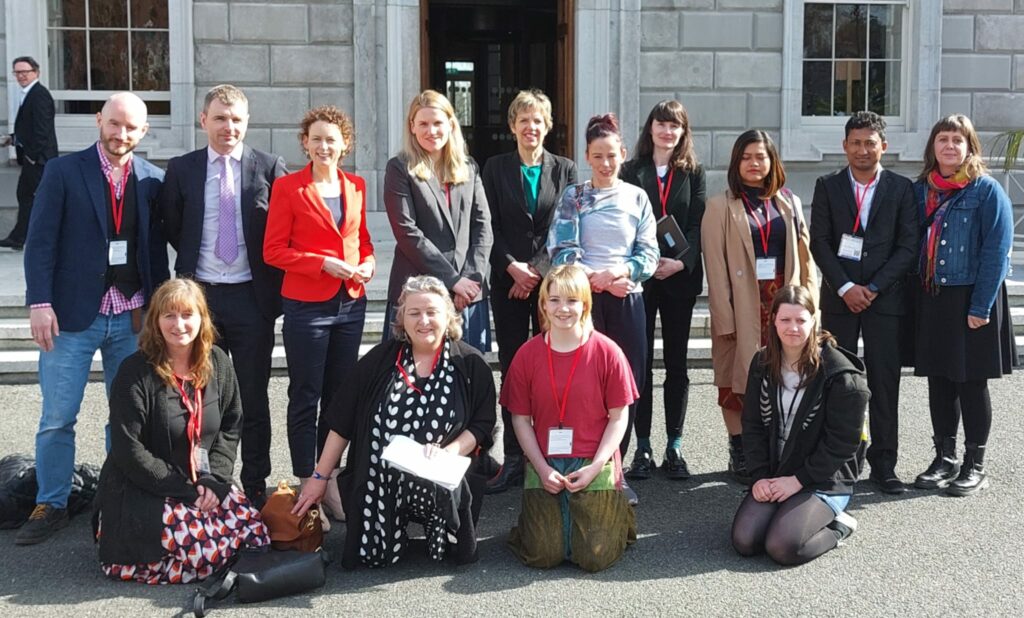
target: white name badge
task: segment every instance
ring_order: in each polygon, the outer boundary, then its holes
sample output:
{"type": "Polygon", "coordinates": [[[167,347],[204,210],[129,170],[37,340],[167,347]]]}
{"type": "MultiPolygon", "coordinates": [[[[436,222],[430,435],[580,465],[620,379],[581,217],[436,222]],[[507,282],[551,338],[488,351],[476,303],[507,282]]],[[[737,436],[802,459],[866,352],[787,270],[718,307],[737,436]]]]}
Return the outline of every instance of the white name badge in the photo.
{"type": "Polygon", "coordinates": [[[111,266],[117,266],[127,264],[128,254],[128,242],[125,240],[114,240],[109,243],[108,250],[108,264],[111,266]]]}
{"type": "Polygon", "coordinates": [[[549,428],[548,443],[548,456],[565,455],[571,455],[573,448],[573,430],[570,428],[553,428],[549,428]]]}
{"type": "Polygon", "coordinates": [[[756,261],[756,275],[758,280],[774,280],[776,276],[776,258],[758,258],[756,261]]]}
{"type": "Polygon", "coordinates": [[[198,468],[197,472],[200,474],[210,474],[211,472],[209,457],[207,449],[201,447],[197,447],[196,452],[197,452],[198,468]]]}
{"type": "Polygon", "coordinates": [[[838,251],[839,257],[855,261],[861,261],[863,245],[863,238],[847,234],[843,234],[841,240],[838,251]]]}

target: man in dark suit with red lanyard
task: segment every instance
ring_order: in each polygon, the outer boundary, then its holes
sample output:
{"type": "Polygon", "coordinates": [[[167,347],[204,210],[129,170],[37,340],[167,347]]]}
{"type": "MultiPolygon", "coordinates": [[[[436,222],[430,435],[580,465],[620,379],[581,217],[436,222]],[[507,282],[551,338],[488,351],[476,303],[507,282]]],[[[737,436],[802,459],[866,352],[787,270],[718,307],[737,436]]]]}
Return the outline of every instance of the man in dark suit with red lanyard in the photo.
{"type": "Polygon", "coordinates": [[[15,132],[4,140],[2,145],[7,146],[13,143],[16,149],[17,162],[22,167],[16,191],[19,206],[16,224],[7,237],[0,241],[0,246],[19,250],[23,248],[28,230],[30,214],[36,191],[42,177],[45,163],[59,156],[54,123],[55,107],[51,94],[39,81],[39,64],[30,56],[21,56],[12,61],[13,73],[20,88],[20,101],[15,121],[15,132]]]}
{"type": "Polygon", "coordinates": [[[871,443],[867,455],[871,468],[870,478],[884,493],[897,494],[907,490],[895,473],[898,445],[898,408],[900,375],[899,332],[902,315],[906,312],[910,291],[904,289],[904,278],[915,264],[919,240],[918,217],[911,180],[881,168],[881,158],[887,147],[884,119],[871,111],[856,112],[848,121],[843,145],[849,164],[847,168],[817,180],[812,205],[810,232],[812,254],[823,274],[821,296],[822,326],[835,336],[841,346],[856,353],[859,336],[863,338],[868,383],[871,393],[869,416],[871,443]]]}
{"type": "Polygon", "coordinates": [[[174,271],[180,276],[193,278],[203,285],[219,338],[217,342],[231,356],[239,384],[243,410],[241,445],[242,462],[241,479],[244,491],[257,507],[263,505],[266,478],[271,472],[270,454],[271,432],[268,392],[276,319],[281,313],[281,271],[265,264],[262,250],[273,180],[287,173],[283,158],[243,145],[249,117],[247,98],[241,90],[228,84],[213,87],[206,95],[200,120],[209,140],[207,147],[170,160],[160,201],[165,236],[178,252],[174,271]]]}

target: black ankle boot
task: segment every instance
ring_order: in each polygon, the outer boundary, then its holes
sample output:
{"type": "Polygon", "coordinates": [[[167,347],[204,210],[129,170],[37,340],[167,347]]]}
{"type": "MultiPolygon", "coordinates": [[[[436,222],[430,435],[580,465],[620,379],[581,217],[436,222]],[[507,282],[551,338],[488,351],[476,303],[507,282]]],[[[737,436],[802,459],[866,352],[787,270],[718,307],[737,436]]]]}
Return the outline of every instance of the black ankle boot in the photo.
{"type": "Polygon", "coordinates": [[[740,435],[735,436],[730,436],[729,447],[729,461],[728,470],[736,481],[745,485],[749,485],[752,480],[747,469],[745,455],[743,451],[742,440],[740,435]]]}
{"type": "Polygon", "coordinates": [[[964,459],[959,475],[947,488],[947,494],[961,497],[973,495],[988,487],[989,482],[984,471],[984,460],[985,446],[966,443],[964,459]]]}
{"type": "Polygon", "coordinates": [[[936,451],[936,456],[932,463],[924,472],[917,476],[914,484],[916,488],[928,490],[943,488],[947,487],[957,476],[961,469],[956,458],[956,437],[933,437],[936,451]]]}
{"type": "Polygon", "coordinates": [[[521,455],[508,455],[503,464],[496,475],[490,479],[486,481],[485,489],[485,493],[489,495],[503,492],[511,487],[522,484],[525,470],[524,457],[521,455]]]}

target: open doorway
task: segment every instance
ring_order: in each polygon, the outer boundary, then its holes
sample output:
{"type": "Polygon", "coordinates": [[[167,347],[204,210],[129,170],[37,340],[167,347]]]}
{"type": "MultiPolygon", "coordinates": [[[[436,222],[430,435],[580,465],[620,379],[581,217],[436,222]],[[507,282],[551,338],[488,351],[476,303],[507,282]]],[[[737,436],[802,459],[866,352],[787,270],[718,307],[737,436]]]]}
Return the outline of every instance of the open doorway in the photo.
{"type": "Polygon", "coordinates": [[[551,98],[555,125],[547,138],[545,147],[554,153],[570,157],[572,140],[573,59],[572,29],[574,0],[489,0],[472,2],[464,0],[422,0],[421,5],[422,76],[424,88],[432,88],[446,94],[455,108],[471,154],[481,166],[489,157],[516,148],[507,126],[507,107],[518,91],[527,88],[540,88],[551,98]]]}

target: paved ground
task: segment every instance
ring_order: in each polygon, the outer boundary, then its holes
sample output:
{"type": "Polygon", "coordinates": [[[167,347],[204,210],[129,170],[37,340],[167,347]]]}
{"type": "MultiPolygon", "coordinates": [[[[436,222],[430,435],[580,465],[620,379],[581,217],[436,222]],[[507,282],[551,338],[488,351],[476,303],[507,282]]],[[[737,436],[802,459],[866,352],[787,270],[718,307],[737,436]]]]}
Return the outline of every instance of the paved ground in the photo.
{"type": "MultiPolygon", "coordinates": [[[[1024,568],[1021,504],[1024,499],[1024,468],[1013,454],[1024,452],[1024,438],[1016,396],[1024,387],[1021,373],[993,384],[996,417],[989,466],[994,486],[977,498],[957,499],[914,490],[898,500],[877,493],[869,483],[859,485],[851,509],[862,526],[846,545],[808,565],[783,570],[766,558],[741,559],[730,547],[727,533],[742,490],[722,474],[726,459],[723,434],[708,370],[694,371],[684,450],[697,476],[686,483],[655,479],[636,484],[643,500],[637,511],[641,538],[616,566],[593,576],[567,565],[546,572],[522,567],[503,546],[518,509],[518,490],[487,499],[482,511],[480,563],[460,568],[430,563],[415,544],[397,568],[348,572],[331,565],[326,587],[316,593],[255,606],[220,605],[215,616],[271,616],[288,607],[298,615],[408,616],[603,615],[842,615],[885,616],[1016,615],[1024,601],[1021,573],[1024,568]]],[[[127,616],[180,614],[188,603],[192,587],[151,587],[107,581],[101,574],[85,517],[79,517],[55,539],[36,547],[15,547],[13,531],[0,532],[0,616],[127,616]]],[[[931,461],[924,381],[905,376],[903,390],[902,458],[898,472],[910,479],[931,461]]],[[[0,453],[31,452],[39,404],[37,386],[2,386],[0,453]]],[[[90,384],[78,427],[79,460],[99,463],[103,456],[102,434],[106,411],[101,384],[90,384]]],[[[284,417],[287,380],[274,378],[271,395],[275,426],[273,458],[274,478],[289,476],[284,417]]],[[[329,533],[326,548],[340,553],[342,531],[329,533]]]]}

